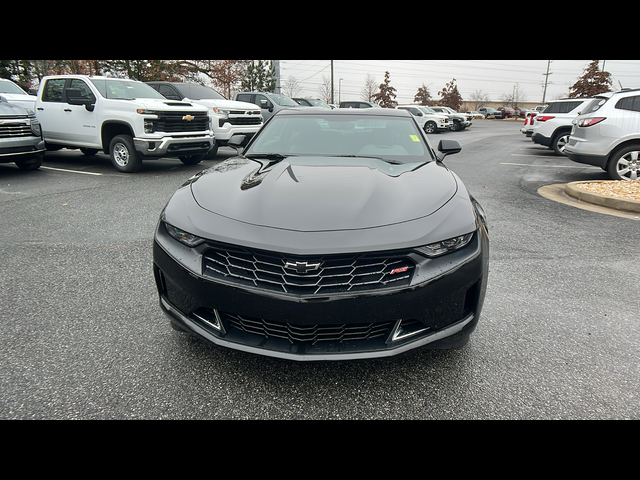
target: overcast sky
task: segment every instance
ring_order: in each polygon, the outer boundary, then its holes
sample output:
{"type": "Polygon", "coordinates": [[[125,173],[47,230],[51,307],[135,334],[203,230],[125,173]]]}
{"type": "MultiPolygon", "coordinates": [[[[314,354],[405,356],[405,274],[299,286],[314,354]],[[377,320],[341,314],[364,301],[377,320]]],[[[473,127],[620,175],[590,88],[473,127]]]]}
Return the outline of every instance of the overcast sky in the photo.
{"type": "MultiPolygon", "coordinates": [[[[342,101],[360,99],[367,74],[375,78],[377,86],[384,81],[385,70],[390,72],[390,83],[396,90],[398,103],[412,103],[417,90],[423,84],[427,86],[433,98],[439,98],[438,93],[454,78],[464,101],[468,99],[477,89],[488,95],[490,101],[499,101],[501,95],[512,93],[516,83],[526,96],[526,101],[542,102],[545,76],[549,60],[356,60],[333,60],[334,86],[334,99],[337,103],[339,94],[342,101]]],[[[331,77],[331,60],[280,60],[281,84],[285,84],[289,77],[294,77],[299,83],[302,91],[301,96],[318,97],[318,90],[323,82],[323,76],[331,77]]],[[[551,60],[546,97],[547,101],[566,96],[571,87],[584,72],[591,60],[551,60]]],[[[640,60],[601,60],[599,66],[613,75],[613,90],[620,90],[620,84],[626,88],[640,88],[640,60]]]]}

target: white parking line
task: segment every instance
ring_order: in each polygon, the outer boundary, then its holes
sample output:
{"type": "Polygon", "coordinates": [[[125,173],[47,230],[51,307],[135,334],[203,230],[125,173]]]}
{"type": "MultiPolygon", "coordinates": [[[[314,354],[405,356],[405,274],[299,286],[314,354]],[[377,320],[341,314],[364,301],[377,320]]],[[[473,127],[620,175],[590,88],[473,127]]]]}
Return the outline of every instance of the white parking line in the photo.
{"type": "Polygon", "coordinates": [[[532,167],[555,168],[565,168],[580,169],[589,168],[592,167],[587,165],[583,166],[578,166],[556,165],[539,165],[527,164],[515,163],[511,163],[503,162],[505,163],[500,163],[501,165],[524,166],[532,167]]]}
{"type": "Polygon", "coordinates": [[[40,168],[58,171],[72,173],[84,174],[91,175],[95,175],[99,176],[103,175],[102,173],[88,172],[78,171],[65,169],[50,167],[45,166],[41,166],[40,168]]]}

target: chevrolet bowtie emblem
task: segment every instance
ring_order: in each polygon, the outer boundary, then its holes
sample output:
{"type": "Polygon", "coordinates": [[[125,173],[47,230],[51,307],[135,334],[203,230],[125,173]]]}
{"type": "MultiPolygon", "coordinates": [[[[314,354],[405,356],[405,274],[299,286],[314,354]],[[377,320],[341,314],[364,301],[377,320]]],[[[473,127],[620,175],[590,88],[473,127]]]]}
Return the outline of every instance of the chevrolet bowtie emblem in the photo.
{"type": "Polygon", "coordinates": [[[186,115],[182,117],[182,120],[192,121],[195,117],[190,115],[186,115]]]}
{"type": "Polygon", "coordinates": [[[286,269],[295,270],[297,274],[302,274],[319,269],[321,262],[314,263],[304,262],[291,262],[287,261],[284,266],[286,269]]]}

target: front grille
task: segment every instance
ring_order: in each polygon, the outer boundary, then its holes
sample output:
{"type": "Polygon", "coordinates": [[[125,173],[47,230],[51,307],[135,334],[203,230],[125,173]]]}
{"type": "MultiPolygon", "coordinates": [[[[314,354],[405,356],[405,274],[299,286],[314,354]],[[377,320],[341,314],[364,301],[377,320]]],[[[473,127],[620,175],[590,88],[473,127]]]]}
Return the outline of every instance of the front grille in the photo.
{"type": "Polygon", "coordinates": [[[221,312],[221,316],[227,328],[234,328],[246,333],[257,335],[266,338],[278,338],[287,340],[291,344],[300,342],[315,345],[319,342],[348,342],[365,341],[379,338],[386,339],[394,322],[332,325],[315,325],[305,326],[269,321],[262,319],[248,317],[221,312]]]}
{"type": "Polygon", "coordinates": [[[6,123],[6,121],[0,124],[0,138],[7,138],[24,137],[33,136],[30,125],[25,122],[19,123],[6,123]]]}
{"type": "Polygon", "coordinates": [[[356,254],[297,256],[265,251],[230,245],[214,245],[205,251],[203,257],[203,272],[206,277],[244,286],[255,287],[270,291],[298,295],[322,295],[379,290],[384,288],[405,286],[409,284],[415,265],[407,256],[407,252],[383,252],[356,254]]]}
{"type": "Polygon", "coordinates": [[[259,125],[263,122],[261,117],[229,117],[231,118],[223,119],[219,119],[219,126],[222,127],[225,123],[229,123],[232,125],[259,125]]]}
{"type": "Polygon", "coordinates": [[[209,118],[207,113],[200,112],[196,113],[192,112],[160,112],[158,114],[159,118],[154,121],[156,131],[171,133],[195,132],[208,130],[209,126],[209,118]],[[184,117],[195,117],[191,120],[188,120],[184,117]]]}

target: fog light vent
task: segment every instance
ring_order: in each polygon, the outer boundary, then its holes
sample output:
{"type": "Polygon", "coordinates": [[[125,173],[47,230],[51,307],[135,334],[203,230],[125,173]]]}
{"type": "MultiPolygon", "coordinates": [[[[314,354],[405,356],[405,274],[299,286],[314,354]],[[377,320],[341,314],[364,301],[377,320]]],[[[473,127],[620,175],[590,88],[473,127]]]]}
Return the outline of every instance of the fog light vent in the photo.
{"type": "Polygon", "coordinates": [[[219,314],[217,310],[213,309],[199,309],[192,314],[198,321],[210,327],[223,334],[226,332],[223,325],[219,314]]]}
{"type": "Polygon", "coordinates": [[[415,319],[403,320],[402,319],[397,321],[387,341],[389,343],[400,341],[427,331],[431,328],[426,326],[421,322],[415,319]]]}

